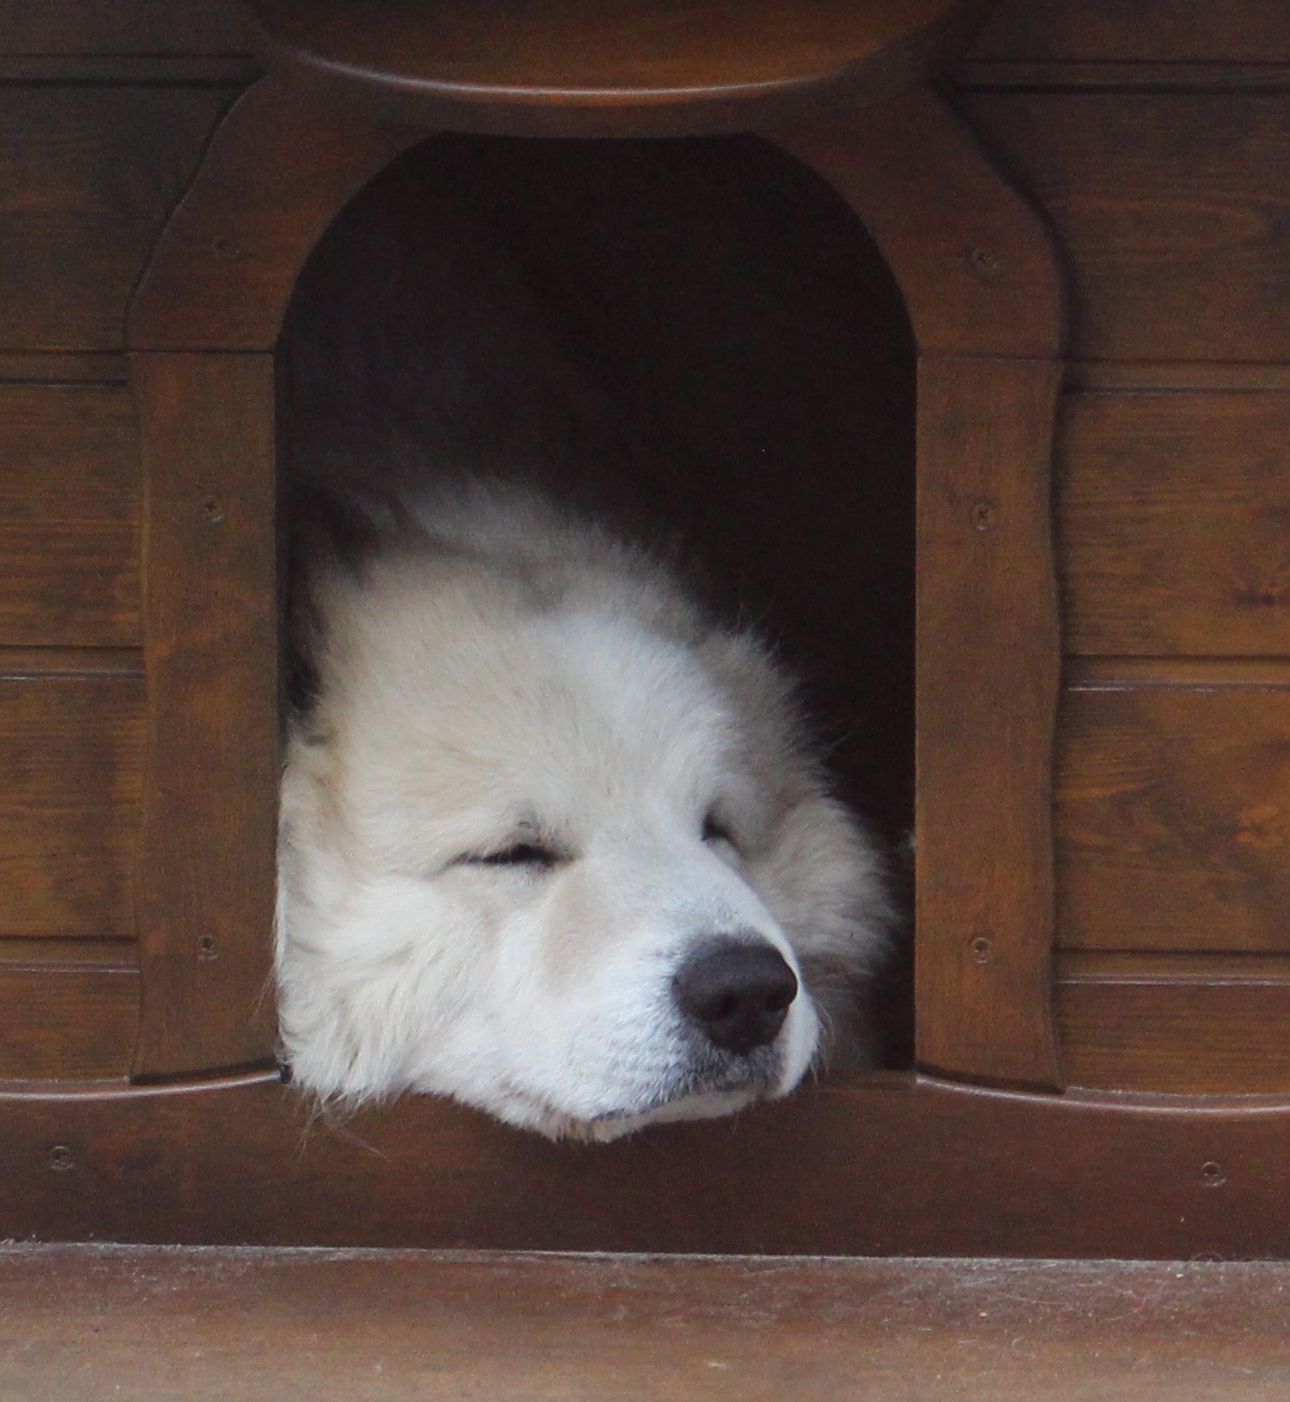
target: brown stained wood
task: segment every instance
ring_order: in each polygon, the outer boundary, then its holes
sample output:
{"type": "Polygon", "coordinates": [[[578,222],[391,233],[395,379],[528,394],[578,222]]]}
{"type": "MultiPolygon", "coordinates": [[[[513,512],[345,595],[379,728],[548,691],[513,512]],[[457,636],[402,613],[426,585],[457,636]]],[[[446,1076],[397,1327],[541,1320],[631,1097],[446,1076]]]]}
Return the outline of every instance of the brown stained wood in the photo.
{"type": "Polygon", "coordinates": [[[708,1252],[1186,1258],[1203,1252],[1244,1259],[1290,1253],[1287,1103],[1220,1099],[1206,1103],[1081,1095],[1018,1095],[895,1078],[852,1090],[811,1090],[728,1121],[669,1126],[608,1146],[553,1144],[442,1101],[416,1097],[334,1127],[309,1116],[289,1089],[277,1086],[89,1098],[0,1096],[0,1210],[7,1234],[41,1239],[708,1252]],[[63,1169],[51,1166],[51,1146],[64,1148],[63,1169]]]}
{"type": "Polygon", "coordinates": [[[97,968],[55,964],[13,968],[0,957],[0,1081],[123,1079],[127,1075],[137,1035],[140,991],[137,968],[97,968]]]}
{"type": "Polygon", "coordinates": [[[218,89],[11,87],[0,90],[0,322],[0,350],[105,350],[120,346],[126,301],[172,205],[193,171],[207,135],[229,98],[218,89]]]}
{"type": "Polygon", "coordinates": [[[520,0],[500,12],[467,0],[443,0],[431,8],[412,0],[251,0],[259,55],[270,69],[325,97],[398,120],[452,129],[519,135],[574,136],[686,135],[791,121],[824,105],[851,105],[890,95],[921,80],[976,23],[982,5],[961,0],[872,0],[861,6],[819,0],[709,0],[680,7],[655,0],[621,0],[610,8],[589,0],[520,0]]]}
{"type": "Polygon", "coordinates": [[[36,6],[19,0],[0,0],[0,55],[38,55],[238,54],[246,50],[242,19],[235,0],[132,0],[127,4],[103,4],[88,0],[44,0],[36,6]]]}
{"type": "Polygon", "coordinates": [[[1290,482],[1286,454],[1290,436],[1290,393],[1078,393],[1065,398],[1059,446],[1056,523],[1063,592],[1065,649],[1076,654],[1267,656],[1290,653],[1290,482]]]}
{"type": "Polygon", "coordinates": [[[928,89],[877,105],[850,119],[776,134],[774,140],[816,170],[851,204],[888,261],[905,297],[920,353],[1054,357],[1062,350],[1065,333],[1062,273],[1055,249],[1033,208],[1005,181],[955,114],[928,89]]]}
{"type": "Polygon", "coordinates": [[[1045,362],[924,360],[919,372],[916,840],[916,1042],[919,1065],[980,1079],[1051,1086],[1061,1083],[1051,1023],[1049,969],[1053,937],[1051,774],[1060,649],[1049,523],[1049,463],[1060,366],[1045,362]]]}
{"type": "Polygon", "coordinates": [[[429,133],[412,129],[376,126],[313,104],[288,88],[263,80],[242,96],[219,126],[197,174],[167,226],[131,302],[126,341],[134,349],[269,349],[276,343],[295,280],[315,242],[351,196],[401,152],[429,133]]]}
{"type": "Polygon", "coordinates": [[[133,405],[125,388],[57,387],[0,387],[0,585],[0,646],[28,645],[121,647],[140,641],[138,582],[139,481],[138,447],[133,405]]]}
{"type": "Polygon", "coordinates": [[[448,1402],[572,1402],[657,1398],[680,1402],[823,1402],[966,1398],[1005,1402],[1222,1398],[1226,1402],[1280,1402],[1285,1390],[1284,1337],[1290,1318],[1290,1268],[1278,1263],[1041,1263],[747,1259],[665,1260],[461,1254],[211,1251],[23,1245],[0,1250],[0,1307],[10,1325],[0,1351],[9,1402],[39,1402],[72,1389],[81,1402],[189,1398],[194,1402],[425,1397],[448,1402]]]}
{"type": "Polygon", "coordinates": [[[5,653],[0,651],[0,882],[0,936],[43,937],[122,937],[134,932],[129,883],[136,850],[143,746],[143,689],[140,677],[101,676],[37,678],[5,675],[5,653]]]}
{"type": "Polygon", "coordinates": [[[1115,360],[1290,361],[1290,187],[1283,174],[1290,165],[1290,95],[1260,96],[1149,94],[980,93],[964,96],[965,109],[1050,217],[1069,260],[1073,283],[1072,353],[1082,358],[1115,360]]]}
{"type": "Polygon", "coordinates": [[[1229,0],[1220,6],[1205,0],[1004,0],[994,6],[983,29],[971,47],[971,57],[991,60],[1124,61],[1154,63],[1230,62],[1252,64],[1290,61],[1290,12],[1281,0],[1229,0]]]}
{"type": "Polygon", "coordinates": [[[1128,681],[1083,684],[1064,693],[1059,733],[1055,815],[1059,897],[1058,940],[1063,948],[1135,950],[1283,951],[1290,947],[1290,692],[1283,679],[1258,686],[1140,686],[1128,681]]]}
{"type": "Polygon", "coordinates": [[[1283,962],[1275,977],[1266,969],[1246,977],[1233,977],[1232,962],[1196,955],[1188,978],[1171,969],[1165,978],[1156,977],[1150,961],[1141,961],[1135,974],[1117,970],[1109,979],[1086,973],[1059,976],[1055,989],[1055,1005],[1064,1067],[1071,1085],[1108,1089],[1193,1094],[1285,1093],[1290,1090],[1290,970],[1283,962]]]}
{"type": "Polygon", "coordinates": [[[240,1065],[272,1057],[272,1011],[265,995],[271,964],[278,741],[276,626],[274,375],[270,356],[138,355],[131,362],[140,413],[145,481],[145,618],[149,744],[140,863],[135,884],[144,992],[136,1076],[153,1077],[240,1065]]]}

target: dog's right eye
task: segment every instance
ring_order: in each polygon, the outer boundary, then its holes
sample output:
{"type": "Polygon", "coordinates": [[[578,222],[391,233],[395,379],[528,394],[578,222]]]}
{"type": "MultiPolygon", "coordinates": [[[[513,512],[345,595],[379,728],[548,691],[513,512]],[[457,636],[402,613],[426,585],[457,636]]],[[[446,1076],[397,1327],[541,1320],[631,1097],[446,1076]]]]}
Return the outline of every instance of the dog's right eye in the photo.
{"type": "Polygon", "coordinates": [[[534,843],[523,842],[514,844],[494,852],[466,857],[464,861],[474,864],[497,866],[527,866],[551,869],[561,860],[560,855],[551,849],[534,843]]]}

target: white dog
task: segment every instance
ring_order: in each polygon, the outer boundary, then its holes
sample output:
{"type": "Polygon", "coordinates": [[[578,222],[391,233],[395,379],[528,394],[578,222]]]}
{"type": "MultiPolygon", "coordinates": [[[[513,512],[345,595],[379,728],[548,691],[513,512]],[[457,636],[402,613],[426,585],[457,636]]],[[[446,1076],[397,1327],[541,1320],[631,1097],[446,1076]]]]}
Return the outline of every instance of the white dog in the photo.
{"type": "Polygon", "coordinates": [[[595,527],[562,517],[535,495],[477,486],[423,500],[397,515],[361,514],[356,558],[316,546],[308,600],[313,702],[291,725],[282,797],[277,959],[283,1046],[297,1083],[325,1098],[351,1105],[409,1090],[447,1095],[548,1135],[611,1139],[654,1121],[719,1115],[793,1089],[827,1045],[844,1057],[861,1045],[855,989],[882,947],[890,913],[879,858],[853,819],[832,799],[800,734],[788,685],[755,638],[718,629],[688,601],[662,566],[595,527]]]}

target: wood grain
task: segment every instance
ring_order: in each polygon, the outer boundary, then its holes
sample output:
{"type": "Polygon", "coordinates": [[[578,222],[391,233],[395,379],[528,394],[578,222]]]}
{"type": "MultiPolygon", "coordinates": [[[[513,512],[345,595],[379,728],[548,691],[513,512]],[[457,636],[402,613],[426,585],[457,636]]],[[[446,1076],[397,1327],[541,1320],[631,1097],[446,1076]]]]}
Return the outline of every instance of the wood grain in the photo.
{"type": "Polygon", "coordinates": [[[38,388],[0,386],[0,458],[6,466],[0,481],[0,645],[127,647],[140,641],[138,560],[139,478],[137,435],[131,398],[124,389],[66,386],[38,388]]]}
{"type": "Polygon", "coordinates": [[[1290,1269],[1283,1263],[1007,1263],[996,1261],[814,1261],[370,1253],[22,1246],[0,1250],[0,1305],[10,1326],[0,1350],[8,1402],[42,1402],[73,1385],[80,1402],[162,1402],[181,1394],[193,1402],[266,1402],[434,1396],[444,1402],[600,1402],[609,1397],[690,1402],[820,1402],[987,1398],[992,1402],[1077,1402],[1116,1397],[1142,1402],[1221,1397],[1226,1402],[1280,1402],[1284,1395],[1284,1338],[1290,1319],[1290,1269]]]}
{"type": "Polygon", "coordinates": [[[1060,647],[1049,526],[1048,474],[1060,366],[1043,361],[925,360],[920,367],[919,408],[916,796],[916,1036],[919,1065],[975,1078],[1052,1086],[1060,1083],[1050,1015],[1049,964],[1053,939],[1051,777],[1060,647]]]}
{"type": "Polygon", "coordinates": [[[1067,949],[1283,951],[1287,946],[1286,912],[1290,909],[1290,688],[1274,679],[1261,685],[1154,687],[1125,682],[1087,683],[1064,692],[1059,733],[1055,815],[1058,871],[1058,943],[1067,949]]]}
{"type": "Polygon", "coordinates": [[[1064,1066],[1071,1084],[1109,1089],[1191,1094],[1283,1093],[1290,1089],[1290,964],[1284,958],[1247,960],[1199,954],[1185,960],[1156,961],[1144,956],[1120,956],[1120,967],[1059,967],[1055,1003],[1064,1066]]]}
{"type": "Polygon", "coordinates": [[[52,87],[0,89],[0,268],[0,348],[7,350],[102,350],[120,346],[126,301],[171,207],[194,169],[207,135],[229,98],[219,89],[52,87]]]}
{"type": "Polygon", "coordinates": [[[1220,6],[1204,0],[1005,0],[995,5],[983,29],[971,47],[972,58],[996,60],[1055,60],[1061,62],[1111,61],[1144,63],[1221,62],[1256,64],[1290,61],[1290,14],[1280,0],[1231,0],[1220,6]]]}
{"type": "Polygon", "coordinates": [[[157,1077],[272,1060],[274,1029],[268,989],[272,959],[278,738],[276,505],[274,371],[270,356],[135,355],[131,374],[139,403],[145,480],[145,647],[148,687],[148,762],[136,897],[144,990],[136,1076],[157,1077]]]}
{"type": "Polygon", "coordinates": [[[257,52],[272,72],[323,96],[392,120],[448,129],[530,136],[649,136],[741,131],[754,126],[782,125],[831,107],[845,109],[917,85],[976,23],[981,5],[960,0],[871,0],[861,7],[822,0],[714,0],[682,7],[656,0],[621,0],[613,6],[534,0],[508,8],[504,23],[472,0],[442,0],[430,10],[415,0],[251,0],[257,52]]]}
{"type": "Polygon", "coordinates": [[[1198,1112],[1194,1102],[1080,1095],[1018,1095],[897,1078],[850,1090],[810,1091],[730,1120],[670,1126],[605,1147],[548,1143],[442,1101],[415,1097],[335,1126],[314,1118],[287,1088],[269,1085],[148,1095],[0,1096],[0,1212],[11,1236],[42,1239],[602,1250],[836,1254],[1110,1256],[1184,1259],[1203,1252],[1244,1259],[1290,1252],[1286,1101],[1216,1100],[1198,1112]],[[63,1146],[72,1168],[51,1171],[50,1146],[63,1146]]]}
{"type": "Polygon", "coordinates": [[[1071,653],[1143,656],[1271,656],[1290,653],[1290,474],[1286,469],[1286,445],[1290,440],[1290,393],[1188,393],[1068,394],[1060,432],[1056,521],[1064,605],[1064,646],[1071,653]]]}
{"type": "Polygon", "coordinates": [[[38,5],[25,4],[22,0],[0,0],[0,55],[44,55],[237,54],[246,50],[242,22],[235,0],[132,0],[127,4],[88,3],[84,0],[46,0],[38,5]]]}
{"type": "Polygon", "coordinates": [[[0,909],[0,935],[30,937],[122,937],[134,933],[129,881],[136,849],[143,747],[143,688],[139,677],[88,676],[13,679],[4,675],[4,652],[0,652],[0,909]]]}
{"type": "Polygon", "coordinates": [[[965,108],[1048,214],[1069,259],[1074,295],[1072,354],[1089,359],[1290,361],[1290,191],[1282,175],[1290,161],[1290,96],[1213,96],[1170,94],[979,93],[965,97],[965,108]]]}
{"type": "Polygon", "coordinates": [[[124,1080],[128,1072],[137,1033],[140,988],[137,967],[93,968],[54,964],[14,969],[0,959],[0,1080],[124,1080]]]}

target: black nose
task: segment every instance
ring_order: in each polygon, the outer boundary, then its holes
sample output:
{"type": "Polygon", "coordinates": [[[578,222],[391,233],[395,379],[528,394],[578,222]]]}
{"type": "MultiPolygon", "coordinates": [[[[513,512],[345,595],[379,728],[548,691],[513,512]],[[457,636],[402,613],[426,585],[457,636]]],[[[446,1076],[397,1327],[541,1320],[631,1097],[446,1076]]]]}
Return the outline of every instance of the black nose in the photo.
{"type": "Polygon", "coordinates": [[[770,944],[725,940],[707,945],[685,960],[674,976],[674,998],[682,1013],[699,1027],[717,1047],[743,1056],[775,1039],[798,992],[798,980],[782,956],[770,944]]]}

